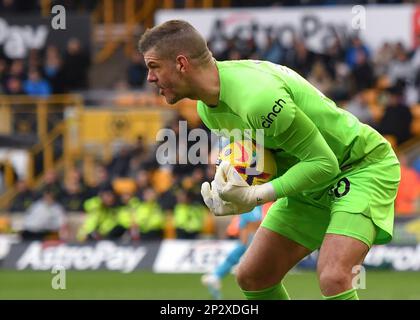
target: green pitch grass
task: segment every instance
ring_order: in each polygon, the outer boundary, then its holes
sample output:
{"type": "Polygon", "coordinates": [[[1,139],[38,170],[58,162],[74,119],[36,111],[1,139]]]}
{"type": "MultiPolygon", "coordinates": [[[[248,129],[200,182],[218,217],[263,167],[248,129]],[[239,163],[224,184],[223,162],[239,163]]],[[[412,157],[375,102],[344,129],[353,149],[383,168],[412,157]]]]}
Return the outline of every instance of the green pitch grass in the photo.
{"type": "MultiPolygon", "coordinates": [[[[53,290],[51,284],[54,275],[47,271],[43,272],[19,271],[0,271],[0,299],[151,299],[162,300],[177,299],[181,300],[202,299],[210,299],[206,289],[200,284],[200,274],[156,274],[149,272],[137,272],[126,274],[116,272],[96,271],[67,271],[66,276],[66,290],[53,290]]],[[[360,299],[420,299],[420,272],[406,272],[372,271],[368,270],[366,276],[366,290],[359,290],[360,299]]],[[[315,272],[293,272],[286,277],[285,284],[290,294],[293,299],[321,299],[315,272]]],[[[244,299],[233,276],[229,275],[223,282],[223,299],[244,299]]]]}

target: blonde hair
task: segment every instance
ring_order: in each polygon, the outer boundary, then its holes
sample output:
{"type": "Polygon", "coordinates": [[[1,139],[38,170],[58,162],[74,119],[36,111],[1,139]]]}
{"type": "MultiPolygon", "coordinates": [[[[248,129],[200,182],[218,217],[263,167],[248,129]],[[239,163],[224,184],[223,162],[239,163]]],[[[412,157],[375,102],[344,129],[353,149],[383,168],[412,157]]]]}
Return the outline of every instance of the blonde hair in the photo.
{"type": "Polygon", "coordinates": [[[205,40],[197,30],[192,25],[185,21],[181,20],[170,20],[147,30],[140,39],[138,48],[141,53],[144,53],[152,49],[162,58],[171,60],[174,59],[181,54],[185,56],[198,64],[204,64],[209,63],[212,59],[212,55],[205,40]]]}

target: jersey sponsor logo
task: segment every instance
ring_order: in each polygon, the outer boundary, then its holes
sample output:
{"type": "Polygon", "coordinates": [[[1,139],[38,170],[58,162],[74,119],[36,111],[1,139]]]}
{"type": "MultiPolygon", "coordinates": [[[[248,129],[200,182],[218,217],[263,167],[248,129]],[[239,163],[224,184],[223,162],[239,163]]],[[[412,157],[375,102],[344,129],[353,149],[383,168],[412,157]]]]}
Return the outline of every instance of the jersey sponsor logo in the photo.
{"type": "Polygon", "coordinates": [[[331,194],[329,195],[333,195],[337,198],[340,198],[346,195],[347,195],[350,190],[350,181],[345,177],[344,177],[338,181],[335,187],[332,188],[329,193],[331,194]]]}
{"type": "Polygon", "coordinates": [[[272,111],[265,116],[263,116],[261,117],[262,121],[262,125],[263,127],[268,129],[277,116],[282,110],[284,107],[283,103],[284,105],[286,102],[282,99],[278,99],[275,103],[272,108],[272,111]]]}

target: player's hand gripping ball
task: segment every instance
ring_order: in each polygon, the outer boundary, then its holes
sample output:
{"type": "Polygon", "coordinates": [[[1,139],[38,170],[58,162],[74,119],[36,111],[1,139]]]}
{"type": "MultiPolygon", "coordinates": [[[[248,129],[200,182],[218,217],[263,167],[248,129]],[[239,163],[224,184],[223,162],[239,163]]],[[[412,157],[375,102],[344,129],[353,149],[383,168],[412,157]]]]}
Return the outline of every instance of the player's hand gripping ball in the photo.
{"type": "Polygon", "coordinates": [[[226,161],[230,163],[241,178],[250,186],[263,184],[270,181],[276,177],[277,167],[273,153],[268,149],[258,146],[251,140],[239,140],[231,143],[225,146],[220,153],[216,165],[219,165],[222,161],[226,161]]]}

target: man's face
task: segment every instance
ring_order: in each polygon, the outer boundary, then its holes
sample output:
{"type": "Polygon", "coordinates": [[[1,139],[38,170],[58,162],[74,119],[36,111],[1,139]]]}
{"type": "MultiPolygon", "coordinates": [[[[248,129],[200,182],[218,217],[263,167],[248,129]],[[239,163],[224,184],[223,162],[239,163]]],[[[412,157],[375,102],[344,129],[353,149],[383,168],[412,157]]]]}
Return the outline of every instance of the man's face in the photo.
{"type": "Polygon", "coordinates": [[[173,104],[187,96],[182,88],[183,88],[183,82],[181,77],[181,73],[177,67],[177,62],[166,59],[160,58],[158,54],[152,48],[144,53],[145,62],[148,69],[148,74],[147,78],[148,82],[155,84],[159,90],[159,94],[164,96],[168,104],[173,104]]]}
{"type": "Polygon", "coordinates": [[[115,196],[113,192],[109,191],[102,191],[100,194],[101,199],[104,205],[109,207],[113,205],[115,201],[115,196]]]}

